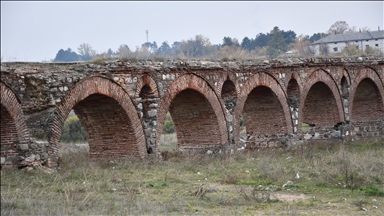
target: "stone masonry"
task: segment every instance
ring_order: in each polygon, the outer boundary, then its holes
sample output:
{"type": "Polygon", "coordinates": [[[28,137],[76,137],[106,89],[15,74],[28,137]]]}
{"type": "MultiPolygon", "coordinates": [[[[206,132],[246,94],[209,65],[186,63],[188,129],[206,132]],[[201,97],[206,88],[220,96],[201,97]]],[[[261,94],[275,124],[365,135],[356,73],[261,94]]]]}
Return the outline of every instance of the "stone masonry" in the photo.
{"type": "Polygon", "coordinates": [[[42,164],[48,166],[57,166],[62,129],[66,118],[72,110],[77,114],[87,134],[91,158],[139,157],[145,158],[151,155],[160,156],[158,146],[167,112],[170,112],[176,127],[179,151],[184,153],[226,150],[246,145],[246,148],[281,147],[293,147],[306,140],[359,139],[366,137],[384,137],[384,59],[356,58],[358,59],[322,58],[296,59],[234,62],[185,61],[181,60],[145,61],[110,60],[105,62],[51,63],[27,63],[19,62],[1,63],[1,166],[26,166],[36,164],[42,164]],[[243,117],[246,128],[246,137],[240,137],[240,122],[243,117]],[[311,126],[309,131],[302,131],[302,122],[311,126]]]}

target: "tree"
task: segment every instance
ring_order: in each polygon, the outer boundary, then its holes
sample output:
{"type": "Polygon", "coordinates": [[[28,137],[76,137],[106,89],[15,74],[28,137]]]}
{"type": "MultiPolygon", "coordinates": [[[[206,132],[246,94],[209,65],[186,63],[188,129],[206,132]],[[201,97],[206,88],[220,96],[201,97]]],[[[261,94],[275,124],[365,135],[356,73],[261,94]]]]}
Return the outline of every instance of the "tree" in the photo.
{"type": "Polygon", "coordinates": [[[287,45],[283,36],[282,33],[276,25],[273,30],[270,33],[270,38],[267,45],[267,55],[271,57],[277,57],[278,55],[287,51],[287,45]]]}
{"type": "Polygon", "coordinates": [[[117,51],[118,58],[123,59],[127,59],[131,56],[131,52],[128,46],[129,45],[123,44],[121,45],[120,45],[117,51]]]}
{"type": "Polygon", "coordinates": [[[294,31],[290,30],[286,31],[282,30],[281,32],[284,38],[285,38],[286,44],[290,44],[294,42],[295,42],[296,34],[294,31]]]}
{"type": "Polygon", "coordinates": [[[149,52],[154,53],[156,52],[158,47],[156,42],[154,41],[153,43],[149,42],[147,42],[143,44],[142,45],[142,46],[146,46],[146,48],[147,48],[149,52]]]}
{"type": "Polygon", "coordinates": [[[168,134],[175,133],[175,126],[171,117],[170,113],[168,112],[166,115],[166,119],[163,126],[163,132],[164,134],[168,134]]]}
{"type": "Polygon", "coordinates": [[[78,61],[79,59],[79,57],[77,53],[73,51],[69,48],[66,50],[60,49],[56,55],[54,62],[67,62],[78,61]]]}
{"type": "Polygon", "coordinates": [[[314,33],[309,39],[310,42],[313,43],[316,41],[320,40],[322,38],[327,36],[327,34],[323,33],[314,33]]]}
{"type": "Polygon", "coordinates": [[[328,56],[329,54],[329,46],[326,44],[319,44],[319,54],[324,56],[328,56]]]}
{"type": "Polygon", "coordinates": [[[96,55],[96,51],[92,49],[91,45],[90,45],[87,43],[82,43],[84,44],[79,44],[81,45],[77,48],[80,56],[83,61],[87,61],[92,60],[90,59],[96,55]]]}
{"type": "Polygon", "coordinates": [[[114,56],[117,55],[113,52],[111,48],[109,48],[107,52],[107,56],[110,58],[116,57],[114,56]]]}
{"type": "Polygon", "coordinates": [[[329,34],[342,34],[349,30],[350,30],[348,23],[347,23],[344,21],[338,21],[336,22],[332,25],[331,26],[327,32],[329,34]]]}
{"type": "Polygon", "coordinates": [[[227,46],[232,46],[233,44],[232,39],[229,37],[225,37],[224,36],[223,41],[222,47],[227,46]]]}
{"type": "Polygon", "coordinates": [[[207,38],[202,35],[196,35],[194,39],[192,38],[187,41],[182,41],[181,47],[180,48],[182,53],[187,57],[200,57],[206,55],[214,50],[216,50],[211,44],[211,43],[208,38],[207,38]]]}
{"type": "Polygon", "coordinates": [[[360,49],[357,48],[356,45],[352,44],[350,44],[344,48],[341,52],[341,53],[344,57],[355,56],[360,56],[364,55],[364,51],[360,49]]]}
{"type": "Polygon", "coordinates": [[[378,48],[374,47],[367,46],[369,47],[366,47],[365,52],[367,55],[372,56],[380,56],[382,57],[383,56],[383,52],[378,48]]]}
{"type": "Polygon", "coordinates": [[[371,31],[369,27],[365,26],[366,27],[361,28],[361,32],[364,32],[371,31]]]}
{"type": "Polygon", "coordinates": [[[263,47],[267,45],[269,40],[270,35],[268,34],[270,33],[265,34],[261,33],[259,33],[256,37],[254,41],[253,40],[253,45],[254,49],[256,47],[263,47]]]}
{"type": "Polygon", "coordinates": [[[170,55],[172,50],[172,49],[169,45],[167,41],[164,41],[160,47],[158,48],[157,53],[161,55],[170,55]]]}
{"type": "Polygon", "coordinates": [[[86,142],[86,134],[77,116],[75,115],[70,115],[66,120],[64,124],[63,130],[61,138],[61,142],[68,143],[73,142],[77,143],[78,142],[86,142]]]}
{"type": "Polygon", "coordinates": [[[247,50],[250,51],[254,49],[253,45],[252,44],[252,40],[247,37],[244,37],[242,41],[241,46],[242,48],[247,50]]]}
{"type": "Polygon", "coordinates": [[[295,53],[299,56],[312,56],[315,54],[315,50],[314,49],[311,45],[311,42],[309,41],[309,37],[310,36],[301,34],[296,38],[294,43],[292,44],[292,48],[293,48],[295,53]]]}

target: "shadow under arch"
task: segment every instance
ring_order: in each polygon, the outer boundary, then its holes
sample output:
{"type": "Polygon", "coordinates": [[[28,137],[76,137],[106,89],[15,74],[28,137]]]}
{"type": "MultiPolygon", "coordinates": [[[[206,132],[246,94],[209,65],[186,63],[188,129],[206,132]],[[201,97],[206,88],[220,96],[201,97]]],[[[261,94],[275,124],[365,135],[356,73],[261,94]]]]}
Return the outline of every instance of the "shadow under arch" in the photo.
{"type": "Polygon", "coordinates": [[[53,164],[58,158],[58,153],[60,146],[60,138],[65,120],[71,110],[74,109],[86,131],[90,149],[95,145],[98,146],[97,152],[94,153],[93,157],[117,157],[132,156],[142,158],[146,156],[145,139],[141,123],[135,107],[128,94],[121,86],[110,80],[103,77],[95,76],[81,81],[74,86],[67,94],[57,108],[51,122],[49,141],[53,153],[50,157],[53,164]],[[105,128],[95,127],[99,124],[105,128]],[[101,152],[106,151],[106,153],[101,152]]]}
{"type": "MultiPolygon", "coordinates": [[[[316,108],[316,113],[311,113],[319,118],[314,118],[316,122],[320,118],[322,118],[321,125],[330,124],[326,126],[334,126],[334,124],[344,121],[344,113],[341,95],[336,82],[328,73],[322,69],[318,69],[311,74],[306,80],[307,80],[303,87],[303,91],[300,100],[301,101],[299,108],[299,126],[303,121],[304,115],[304,109],[307,104],[306,110],[315,110],[316,108]],[[311,107],[308,107],[308,97],[309,92],[311,97],[321,97],[324,99],[321,104],[317,103],[311,107]],[[328,111],[331,106],[336,109],[336,111],[332,111],[333,115],[329,113],[329,118],[325,119],[324,118],[327,112],[321,108],[328,108],[328,111]],[[324,94],[323,90],[327,92],[326,97],[324,94]],[[321,115],[316,115],[320,113],[321,115]]],[[[312,102],[316,101],[320,102],[314,98],[313,98],[312,102]]],[[[301,131],[301,127],[299,127],[299,131],[301,131]]]]}
{"type": "MultiPolygon", "coordinates": [[[[242,115],[245,104],[249,97],[251,93],[258,89],[260,89],[259,95],[264,92],[268,94],[268,96],[272,96],[277,99],[273,102],[275,107],[280,105],[279,109],[281,113],[280,117],[283,122],[278,123],[280,126],[279,131],[285,134],[293,133],[293,127],[291,117],[291,113],[288,106],[287,101],[287,97],[284,91],[276,79],[267,73],[259,72],[249,78],[244,84],[240,95],[238,99],[236,109],[235,107],[234,128],[234,133],[235,143],[239,145],[240,139],[240,116],[242,115]]],[[[270,116],[265,116],[266,119],[270,116]]]]}
{"type": "MultiPolygon", "coordinates": [[[[358,103],[359,108],[359,112],[367,112],[365,115],[367,120],[375,120],[384,119],[384,89],[383,84],[381,80],[376,71],[369,67],[366,67],[357,74],[351,85],[350,96],[350,102],[349,106],[350,116],[351,121],[358,120],[365,120],[361,116],[357,118],[356,117],[358,113],[356,104],[358,103]],[[364,90],[360,88],[361,84],[365,86],[365,91],[371,91],[363,93],[364,90]]],[[[363,113],[360,115],[364,115],[363,113]]]]}
{"type": "Polygon", "coordinates": [[[175,110],[173,114],[171,111],[172,118],[175,124],[179,144],[184,141],[186,142],[184,148],[201,148],[220,147],[224,145],[228,142],[228,135],[226,127],[225,115],[219,99],[214,90],[208,83],[206,80],[194,74],[184,74],[173,81],[166,91],[161,101],[158,116],[158,121],[156,139],[156,144],[158,145],[166,116],[167,112],[170,111],[175,110]],[[191,135],[198,131],[202,133],[197,139],[194,139],[195,145],[189,147],[186,145],[192,145],[191,140],[191,135]],[[185,136],[181,133],[180,128],[188,129],[184,127],[190,127],[191,134],[185,136]],[[193,121],[194,125],[188,125],[188,121],[193,121]],[[177,107],[181,107],[185,104],[183,107],[185,110],[178,109],[177,107]],[[174,113],[184,112],[179,114],[174,113]]]}

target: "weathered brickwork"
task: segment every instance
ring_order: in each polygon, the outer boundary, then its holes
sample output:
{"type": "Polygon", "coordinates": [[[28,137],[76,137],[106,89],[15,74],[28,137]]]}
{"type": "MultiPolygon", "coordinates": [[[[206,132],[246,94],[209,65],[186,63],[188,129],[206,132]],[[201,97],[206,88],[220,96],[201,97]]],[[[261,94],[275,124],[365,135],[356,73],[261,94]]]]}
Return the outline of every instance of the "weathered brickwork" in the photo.
{"type": "Polygon", "coordinates": [[[248,78],[244,84],[240,84],[243,90],[237,102],[235,113],[235,122],[234,126],[235,130],[235,143],[240,145],[240,117],[243,113],[246,125],[247,137],[249,137],[250,145],[255,146],[260,146],[264,147],[271,146],[278,146],[282,135],[290,134],[293,132],[292,121],[290,117],[290,111],[287,102],[286,94],[275,78],[266,73],[256,73],[256,74],[248,78]]]}
{"type": "MultiPolygon", "coordinates": [[[[187,150],[195,148],[219,147],[228,144],[228,135],[225,118],[222,105],[219,100],[213,89],[208,85],[206,81],[199,77],[190,74],[186,74],[175,79],[168,88],[161,102],[158,115],[159,125],[158,123],[157,131],[161,131],[167,113],[169,110],[174,122],[180,148],[187,150]]],[[[157,133],[157,141],[159,141],[161,133],[157,133]]]]}
{"type": "Polygon", "coordinates": [[[26,154],[30,147],[30,139],[24,115],[22,109],[20,105],[20,101],[16,94],[4,83],[0,83],[1,93],[1,134],[1,164],[7,165],[19,162],[25,159],[26,154]]]}
{"type": "Polygon", "coordinates": [[[158,146],[167,112],[170,112],[176,127],[179,150],[183,152],[217,150],[242,147],[251,148],[294,146],[304,141],[352,138],[379,137],[384,135],[384,59],[323,59],[295,59],[264,61],[257,63],[249,61],[243,62],[221,62],[166,60],[162,62],[144,61],[132,62],[120,60],[113,60],[103,63],[1,63],[1,165],[27,165],[37,163],[53,166],[57,164],[60,146],[60,139],[64,122],[71,110],[75,111],[86,131],[92,158],[130,157],[144,158],[152,154],[160,156],[158,146]],[[241,139],[240,132],[241,116],[245,119],[246,137],[241,139]],[[302,131],[302,122],[310,124],[309,130],[302,131]]]}

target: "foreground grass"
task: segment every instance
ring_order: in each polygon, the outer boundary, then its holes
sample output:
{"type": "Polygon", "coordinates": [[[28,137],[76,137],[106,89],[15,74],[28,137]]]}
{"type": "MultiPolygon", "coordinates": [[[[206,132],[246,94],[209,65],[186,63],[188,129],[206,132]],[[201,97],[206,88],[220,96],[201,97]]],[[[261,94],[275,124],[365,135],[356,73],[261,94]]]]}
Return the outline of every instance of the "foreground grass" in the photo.
{"type": "Polygon", "coordinates": [[[59,171],[54,171],[44,168],[36,168],[31,171],[1,169],[1,215],[170,215],[301,215],[305,214],[334,215],[384,215],[384,138],[375,142],[360,144],[317,146],[313,145],[294,150],[267,150],[256,152],[237,152],[227,155],[196,155],[188,158],[174,157],[166,161],[144,160],[122,160],[92,161],[88,159],[88,154],[85,148],[64,146],[62,152],[63,159],[59,171]],[[295,178],[298,172],[300,178],[295,178]]]}

